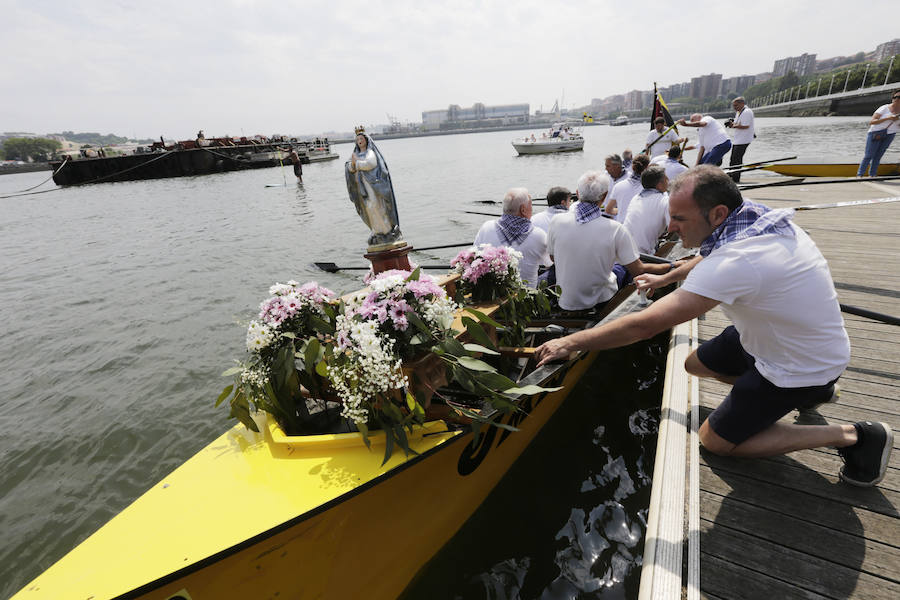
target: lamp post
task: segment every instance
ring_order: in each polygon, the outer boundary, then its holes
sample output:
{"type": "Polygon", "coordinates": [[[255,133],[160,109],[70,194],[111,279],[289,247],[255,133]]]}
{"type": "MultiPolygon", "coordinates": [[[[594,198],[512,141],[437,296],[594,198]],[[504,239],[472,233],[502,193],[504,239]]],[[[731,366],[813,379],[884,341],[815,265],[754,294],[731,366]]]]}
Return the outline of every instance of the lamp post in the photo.
{"type": "Polygon", "coordinates": [[[866,79],[870,66],[870,64],[867,64],[866,67],[860,88],[858,89],[862,89],[864,87],[866,79]]]}
{"type": "Polygon", "coordinates": [[[828,96],[829,95],[830,95],[832,91],[833,84],[835,79],[836,73],[833,73],[831,82],[829,86],[828,96]]]}
{"type": "Polygon", "coordinates": [[[845,81],[845,86],[844,84],[843,92],[846,92],[849,79],[850,73],[852,69],[848,69],[847,73],[847,77],[845,81]]]}
{"type": "Polygon", "coordinates": [[[888,78],[889,79],[892,68],[893,63],[896,56],[897,55],[893,55],[886,73],[884,84],[885,86],[888,82],[888,78]]]}
{"type": "Polygon", "coordinates": [[[821,85],[821,78],[818,79],[816,96],[818,98],[821,85]]]}

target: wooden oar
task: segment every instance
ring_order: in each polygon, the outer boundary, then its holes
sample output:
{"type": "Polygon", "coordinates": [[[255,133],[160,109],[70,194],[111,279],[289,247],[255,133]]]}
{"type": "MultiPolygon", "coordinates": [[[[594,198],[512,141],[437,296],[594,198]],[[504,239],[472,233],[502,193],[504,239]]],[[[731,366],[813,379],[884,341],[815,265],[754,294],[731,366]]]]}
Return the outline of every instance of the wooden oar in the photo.
{"type": "MultiPolygon", "coordinates": [[[[546,198],[533,198],[532,201],[533,205],[546,206],[546,198]]],[[[477,200],[473,203],[484,204],[502,204],[502,201],[492,200],[477,200]]]]}
{"type": "Polygon", "coordinates": [[[441,249],[472,246],[474,244],[471,242],[464,242],[466,243],[451,244],[434,246],[430,247],[417,247],[413,246],[412,251],[427,251],[441,249]]]}
{"type": "Polygon", "coordinates": [[[769,183],[753,184],[739,184],[738,187],[741,190],[755,189],[776,186],[797,185],[803,182],[806,178],[791,178],[789,179],[781,180],[769,183]]]}
{"type": "Polygon", "coordinates": [[[859,178],[852,177],[852,178],[827,179],[815,178],[811,178],[804,182],[790,183],[785,183],[781,185],[799,185],[802,183],[806,185],[836,184],[845,183],[850,183],[871,182],[897,180],[900,179],[900,175],[891,175],[887,176],[883,176],[859,178]]]}
{"type": "Polygon", "coordinates": [[[754,167],[758,165],[764,165],[772,163],[795,159],[797,158],[796,154],[795,156],[786,157],[782,158],[760,161],[752,163],[748,163],[726,167],[723,167],[722,170],[729,171],[738,169],[742,169],[750,167],[754,167]]]}
{"type": "Polygon", "coordinates": [[[797,211],[823,209],[851,206],[872,204],[897,202],[900,201],[900,196],[896,197],[888,197],[872,199],[845,201],[830,203],[807,205],[793,207],[797,211]]]}
{"type": "Polygon", "coordinates": [[[478,215],[495,217],[499,218],[503,215],[497,214],[489,213],[474,211],[463,211],[464,213],[478,215]]]}
{"type": "MultiPolygon", "coordinates": [[[[370,270],[371,266],[339,266],[334,263],[326,262],[315,262],[314,265],[318,268],[329,273],[333,273],[344,270],[370,270]]],[[[418,265],[418,268],[425,269],[445,270],[449,271],[451,269],[450,265],[418,265]]]]}
{"type": "Polygon", "coordinates": [[[846,313],[851,314],[897,326],[900,325],[900,318],[848,305],[840,304],[841,311],[846,313]]]}

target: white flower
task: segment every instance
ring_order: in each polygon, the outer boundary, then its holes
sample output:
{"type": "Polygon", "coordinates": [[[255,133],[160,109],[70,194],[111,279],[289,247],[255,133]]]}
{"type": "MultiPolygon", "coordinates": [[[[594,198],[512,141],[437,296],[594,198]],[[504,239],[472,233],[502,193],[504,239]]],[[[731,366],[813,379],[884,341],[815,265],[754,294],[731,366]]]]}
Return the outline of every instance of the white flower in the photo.
{"type": "Polygon", "coordinates": [[[269,346],[276,336],[269,327],[256,321],[251,321],[247,331],[246,344],[249,351],[253,352],[257,352],[269,346]]]}

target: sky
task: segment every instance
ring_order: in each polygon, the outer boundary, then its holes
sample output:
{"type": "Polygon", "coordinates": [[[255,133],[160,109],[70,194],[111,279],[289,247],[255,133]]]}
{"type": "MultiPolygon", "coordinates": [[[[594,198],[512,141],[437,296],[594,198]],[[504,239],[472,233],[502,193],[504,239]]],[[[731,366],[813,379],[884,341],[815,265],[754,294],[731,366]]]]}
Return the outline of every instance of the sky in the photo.
{"type": "Polygon", "coordinates": [[[726,77],[770,71],[776,59],[813,52],[821,59],[875,49],[876,45],[900,36],[897,16],[879,19],[872,15],[896,15],[896,2],[868,0],[856,11],[846,1],[766,0],[743,2],[696,0],[692,3],[606,0],[529,0],[436,2],[429,0],[151,0],[0,0],[0,38],[4,51],[0,60],[0,130],[43,134],[65,131],[110,133],[140,138],[190,139],[202,128],[208,136],[270,134],[311,135],[387,123],[389,116],[402,122],[421,122],[421,112],[456,105],[529,103],[530,110],[585,106],[594,98],[672,84],[715,71],[726,77]]]}

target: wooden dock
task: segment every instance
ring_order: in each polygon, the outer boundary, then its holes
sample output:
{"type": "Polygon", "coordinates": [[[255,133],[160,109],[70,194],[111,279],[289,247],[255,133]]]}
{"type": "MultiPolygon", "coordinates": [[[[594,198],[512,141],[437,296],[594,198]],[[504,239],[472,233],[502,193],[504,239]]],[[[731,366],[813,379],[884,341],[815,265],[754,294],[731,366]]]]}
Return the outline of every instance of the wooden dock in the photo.
{"type": "MultiPolygon", "coordinates": [[[[807,450],[767,459],[722,458],[698,449],[696,427],[724,397],[730,387],[717,382],[690,377],[683,371],[683,359],[697,344],[713,337],[730,323],[719,309],[675,330],[671,346],[652,499],[642,577],[640,598],[706,598],[713,600],[769,598],[900,599],[900,409],[900,327],[844,313],[852,348],[851,363],[841,378],[841,400],[812,412],[788,414],[784,421],[800,423],[851,423],[862,420],[885,421],[895,430],[894,450],[886,478],[875,488],[858,488],[842,483],[837,476],[842,463],[834,449],[807,450]]],[[[841,303],[900,318],[900,202],[796,212],[795,222],[809,233],[828,260],[841,303]]],[[[761,188],[744,195],[773,207],[784,207],[900,196],[900,184],[858,183],[761,188]]]]}

